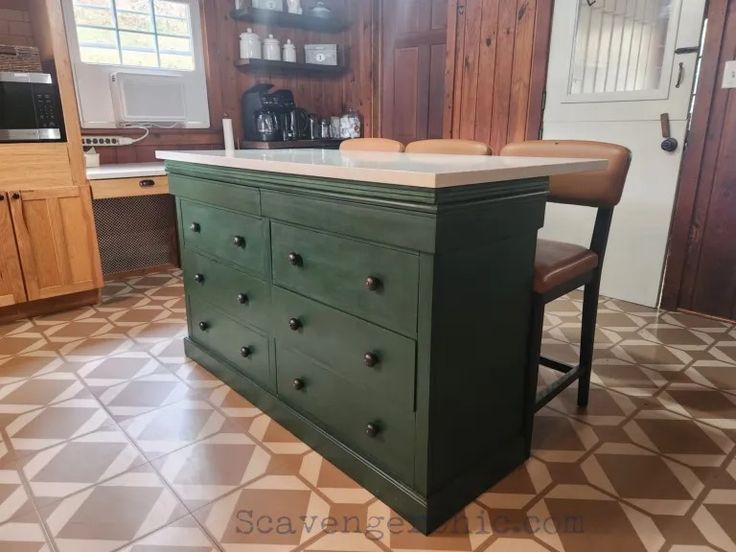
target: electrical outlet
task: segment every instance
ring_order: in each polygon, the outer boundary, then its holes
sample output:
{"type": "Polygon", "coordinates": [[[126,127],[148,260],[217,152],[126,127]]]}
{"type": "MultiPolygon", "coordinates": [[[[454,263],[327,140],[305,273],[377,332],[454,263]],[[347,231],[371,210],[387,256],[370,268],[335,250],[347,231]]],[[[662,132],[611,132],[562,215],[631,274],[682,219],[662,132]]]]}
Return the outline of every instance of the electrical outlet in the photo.
{"type": "Polygon", "coordinates": [[[129,137],[119,136],[82,136],[82,143],[83,147],[109,147],[129,145],[133,143],[133,139],[129,137]]]}
{"type": "Polygon", "coordinates": [[[736,88],[736,60],[726,61],[724,75],[722,86],[724,88],[736,88]]]}

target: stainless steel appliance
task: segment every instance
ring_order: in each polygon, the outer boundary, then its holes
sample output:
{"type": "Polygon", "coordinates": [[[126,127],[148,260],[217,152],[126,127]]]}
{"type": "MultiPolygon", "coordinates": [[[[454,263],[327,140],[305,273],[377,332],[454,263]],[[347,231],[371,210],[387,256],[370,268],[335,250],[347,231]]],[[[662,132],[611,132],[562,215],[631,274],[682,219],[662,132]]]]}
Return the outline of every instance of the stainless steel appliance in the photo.
{"type": "Polygon", "coordinates": [[[62,139],[62,117],[57,93],[51,74],[39,73],[0,72],[0,142],[50,141],[62,139]]]}

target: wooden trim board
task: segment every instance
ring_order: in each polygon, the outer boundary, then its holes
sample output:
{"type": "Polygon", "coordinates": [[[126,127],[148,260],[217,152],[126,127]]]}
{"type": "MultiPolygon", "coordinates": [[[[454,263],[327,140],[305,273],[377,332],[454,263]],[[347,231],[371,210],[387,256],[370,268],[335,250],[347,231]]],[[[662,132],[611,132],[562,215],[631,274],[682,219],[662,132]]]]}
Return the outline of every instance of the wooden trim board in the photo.
{"type": "Polygon", "coordinates": [[[90,185],[92,193],[92,198],[95,200],[126,197],[133,197],[169,194],[169,185],[167,176],[147,176],[145,177],[126,178],[95,180],[91,180],[90,185]],[[142,186],[141,183],[146,181],[153,182],[153,186],[142,186]]]}

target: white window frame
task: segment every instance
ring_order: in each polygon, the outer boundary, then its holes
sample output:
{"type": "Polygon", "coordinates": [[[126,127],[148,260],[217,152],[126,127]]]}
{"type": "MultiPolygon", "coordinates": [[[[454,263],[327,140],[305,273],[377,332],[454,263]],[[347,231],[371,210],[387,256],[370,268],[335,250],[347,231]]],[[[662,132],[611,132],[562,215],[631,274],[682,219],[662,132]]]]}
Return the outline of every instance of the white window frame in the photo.
{"type": "Polygon", "coordinates": [[[209,106],[207,94],[207,79],[204,55],[204,36],[200,8],[200,0],[172,0],[189,5],[190,10],[194,64],[194,70],[179,70],[116,64],[106,64],[86,63],[82,61],[80,52],[72,0],[62,0],[67,39],[74,77],[81,123],[83,128],[91,129],[100,128],[118,128],[122,126],[116,121],[110,84],[111,74],[123,72],[146,75],[178,76],[184,83],[187,111],[187,121],[178,125],[183,128],[210,128],[209,106]]]}

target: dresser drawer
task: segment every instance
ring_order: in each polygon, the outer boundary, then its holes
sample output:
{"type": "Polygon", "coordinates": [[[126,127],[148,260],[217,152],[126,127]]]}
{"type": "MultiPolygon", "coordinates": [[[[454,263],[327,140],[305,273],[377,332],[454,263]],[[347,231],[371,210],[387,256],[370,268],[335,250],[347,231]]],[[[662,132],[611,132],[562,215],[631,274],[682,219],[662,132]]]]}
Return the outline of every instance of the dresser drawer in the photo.
{"type": "Polygon", "coordinates": [[[268,222],[261,218],[245,215],[203,204],[181,200],[180,207],[183,241],[185,248],[196,249],[233,264],[264,278],[268,273],[268,255],[269,251],[268,222]]]}
{"type": "Polygon", "coordinates": [[[369,459],[378,466],[409,484],[413,479],[414,453],[414,413],[400,412],[378,403],[365,395],[360,387],[336,375],[311,359],[292,349],[278,345],[276,353],[277,359],[277,384],[279,397],[294,408],[326,429],[352,449],[369,459]]]}
{"type": "Polygon", "coordinates": [[[190,322],[191,339],[228,361],[242,373],[266,388],[271,388],[269,373],[269,348],[267,338],[246,327],[239,324],[208,303],[189,297],[188,302],[188,318],[190,322]]]}
{"type": "Polygon", "coordinates": [[[415,342],[411,339],[280,288],[274,286],[272,293],[274,313],[272,321],[277,342],[298,350],[323,364],[329,370],[361,387],[375,404],[393,405],[398,411],[409,412],[414,411],[415,375],[415,342]]]}
{"type": "Polygon", "coordinates": [[[274,283],[316,299],[386,327],[410,336],[416,336],[419,265],[419,257],[415,254],[280,223],[272,223],[272,258],[274,283]]]}
{"type": "Polygon", "coordinates": [[[240,322],[267,330],[270,326],[271,293],[269,284],[235,269],[190,250],[185,250],[182,254],[182,263],[187,294],[200,301],[206,301],[216,306],[240,322]]]}

